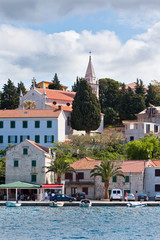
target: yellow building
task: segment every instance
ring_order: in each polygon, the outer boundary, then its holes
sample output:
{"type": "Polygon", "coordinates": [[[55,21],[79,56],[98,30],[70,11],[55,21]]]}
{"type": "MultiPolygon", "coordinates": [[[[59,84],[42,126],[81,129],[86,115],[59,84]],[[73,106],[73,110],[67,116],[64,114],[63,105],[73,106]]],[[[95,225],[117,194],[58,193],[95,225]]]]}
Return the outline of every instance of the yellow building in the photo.
{"type": "MultiPolygon", "coordinates": [[[[49,88],[47,87],[51,84],[54,84],[52,83],[54,82],[42,81],[38,83],[37,82],[37,86],[40,88],[49,88]]],[[[62,87],[62,91],[66,91],[68,87],[67,86],[61,85],[62,87]]]]}

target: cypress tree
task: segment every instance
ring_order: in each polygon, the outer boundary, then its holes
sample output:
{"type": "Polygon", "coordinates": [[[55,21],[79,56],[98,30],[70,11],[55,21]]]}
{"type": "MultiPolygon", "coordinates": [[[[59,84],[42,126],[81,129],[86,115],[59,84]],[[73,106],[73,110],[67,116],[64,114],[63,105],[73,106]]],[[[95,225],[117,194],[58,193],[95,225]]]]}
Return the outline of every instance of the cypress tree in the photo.
{"type": "Polygon", "coordinates": [[[18,106],[19,102],[19,98],[16,87],[15,87],[13,83],[9,78],[7,84],[4,84],[3,89],[3,91],[1,97],[1,108],[4,109],[16,109],[18,106]]]}
{"type": "Polygon", "coordinates": [[[89,133],[91,130],[95,130],[100,126],[101,118],[100,112],[101,112],[99,100],[97,99],[96,95],[92,93],[92,89],[90,85],[88,84],[86,80],[81,80],[75,97],[73,103],[72,107],[73,109],[71,115],[71,127],[74,129],[79,130],[83,130],[87,132],[85,133],[89,133]]]}
{"type": "Polygon", "coordinates": [[[23,82],[20,81],[20,83],[18,83],[17,91],[18,95],[20,95],[20,91],[22,91],[22,93],[24,96],[27,92],[23,82]]]}
{"type": "Polygon", "coordinates": [[[48,86],[49,89],[58,90],[62,90],[62,87],[58,78],[58,76],[56,72],[55,75],[52,81],[53,83],[48,86]]]}

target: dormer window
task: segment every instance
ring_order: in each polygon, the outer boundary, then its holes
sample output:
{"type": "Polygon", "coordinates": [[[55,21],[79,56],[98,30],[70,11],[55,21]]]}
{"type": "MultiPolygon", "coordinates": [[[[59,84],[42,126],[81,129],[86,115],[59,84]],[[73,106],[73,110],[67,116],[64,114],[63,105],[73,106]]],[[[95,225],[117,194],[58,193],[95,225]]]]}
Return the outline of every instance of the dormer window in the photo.
{"type": "Polygon", "coordinates": [[[56,101],[53,101],[53,105],[56,105],[57,104],[56,101]]]}

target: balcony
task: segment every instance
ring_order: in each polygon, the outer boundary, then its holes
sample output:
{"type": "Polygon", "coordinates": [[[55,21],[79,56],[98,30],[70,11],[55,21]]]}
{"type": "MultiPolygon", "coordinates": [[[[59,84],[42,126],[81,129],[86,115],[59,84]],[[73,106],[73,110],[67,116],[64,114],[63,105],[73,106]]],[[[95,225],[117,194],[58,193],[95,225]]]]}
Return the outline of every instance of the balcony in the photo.
{"type": "Polygon", "coordinates": [[[73,180],[69,179],[65,179],[65,184],[68,185],[94,185],[94,181],[95,182],[93,179],[81,179],[77,180],[75,179],[73,180]]]}

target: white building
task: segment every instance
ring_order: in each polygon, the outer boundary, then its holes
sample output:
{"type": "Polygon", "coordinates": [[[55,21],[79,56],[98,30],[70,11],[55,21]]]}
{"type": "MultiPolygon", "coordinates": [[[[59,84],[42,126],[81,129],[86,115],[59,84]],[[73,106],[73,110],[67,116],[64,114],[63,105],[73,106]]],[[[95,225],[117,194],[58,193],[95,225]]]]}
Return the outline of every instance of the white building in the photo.
{"type": "Polygon", "coordinates": [[[49,184],[54,182],[54,177],[53,173],[46,173],[47,169],[42,167],[47,166],[49,166],[51,161],[52,161],[52,157],[49,148],[36,143],[27,139],[22,142],[9,148],[6,153],[6,178],[5,182],[10,183],[18,181],[22,181],[41,185],[44,184],[49,184]]]}
{"type": "MultiPolygon", "coordinates": [[[[23,109],[24,107],[24,102],[30,100],[34,101],[35,103],[35,108],[38,109],[58,109],[60,105],[61,107],[64,112],[66,118],[65,123],[65,134],[67,139],[68,135],[75,134],[84,134],[84,132],[72,130],[70,123],[72,108],[72,103],[74,99],[76,93],[74,92],[61,91],[57,90],[53,90],[46,88],[38,88],[32,87],[34,88],[30,90],[23,96],[21,92],[20,97],[20,104],[18,108],[19,109],[23,109]]],[[[95,93],[97,97],[98,99],[99,97],[99,85],[96,79],[95,73],[93,67],[92,60],[91,62],[91,57],[90,55],[88,65],[85,76],[86,81],[87,81],[92,88],[94,94],[95,93]]],[[[103,132],[104,124],[104,116],[105,115],[101,114],[101,123],[99,127],[95,132],[101,133],[103,132]]]]}
{"type": "Polygon", "coordinates": [[[148,108],[136,115],[137,116],[137,120],[129,121],[123,121],[123,123],[125,127],[125,137],[127,142],[135,140],[139,140],[139,138],[143,137],[148,134],[151,133],[158,135],[160,134],[160,107],[155,107],[153,106],[148,108]]]}
{"type": "Polygon", "coordinates": [[[42,110],[0,110],[0,149],[3,149],[10,144],[17,144],[21,142],[26,139],[30,139],[30,140],[40,144],[48,147],[52,147],[54,142],[61,142],[65,141],[65,116],[63,110],[60,109],[56,110],[42,110]]]}

